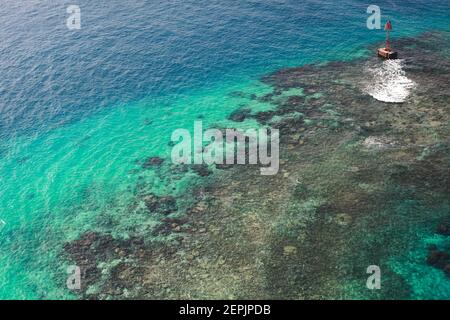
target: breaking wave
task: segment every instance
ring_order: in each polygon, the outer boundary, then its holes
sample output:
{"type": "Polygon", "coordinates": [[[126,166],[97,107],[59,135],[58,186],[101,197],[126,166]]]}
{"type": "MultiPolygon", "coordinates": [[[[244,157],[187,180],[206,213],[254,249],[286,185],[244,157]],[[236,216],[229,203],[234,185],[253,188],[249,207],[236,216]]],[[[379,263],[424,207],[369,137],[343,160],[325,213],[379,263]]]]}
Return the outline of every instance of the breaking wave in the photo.
{"type": "Polygon", "coordinates": [[[400,103],[405,101],[409,95],[411,91],[415,86],[415,82],[405,76],[405,73],[403,67],[404,60],[399,59],[397,60],[385,60],[380,64],[368,66],[365,71],[370,75],[370,82],[365,84],[363,90],[374,98],[380,101],[394,103],[400,103]]]}

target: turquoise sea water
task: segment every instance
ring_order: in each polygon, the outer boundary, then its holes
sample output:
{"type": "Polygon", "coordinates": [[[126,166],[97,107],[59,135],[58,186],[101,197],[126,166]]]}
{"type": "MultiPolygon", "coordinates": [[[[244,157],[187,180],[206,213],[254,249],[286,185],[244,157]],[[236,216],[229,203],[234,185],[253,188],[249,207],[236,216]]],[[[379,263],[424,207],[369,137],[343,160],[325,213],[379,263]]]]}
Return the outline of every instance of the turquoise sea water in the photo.
{"type": "MultiPolygon", "coordinates": [[[[135,195],[136,187],[143,183],[147,189],[159,194],[179,194],[189,192],[194,176],[189,174],[175,179],[169,173],[142,169],[137,162],[152,156],[170,157],[169,143],[172,131],[178,128],[192,129],[194,120],[201,118],[205,124],[227,125],[226,116],[243,104],[255,111],[269,109],[274,106],[249,99],[252,94],[261,96],[271,90],[257,80],[263,75],[282,67],[334,60],[350,60],[371,54],[365,47],[383,39],[383,31],[366,29],[368,3],[361,1],[171,1],[77,1],[81,8],[82,29],[70,31],[65,27],[67,1],[20,2],[7,0],[0,10],[0,72],[0,218],[4,223],[0,224],[0,298],[71,298],[65,286],[65,262],[60,256],[63,243],[88,230],[108,230],[121,237],[134,233],[146,234],[157,221],[147,215],[129,215],[127,210],[135,195]],[[245,92],[245,96],[232,95],[237,91],[245,92]]],[[[394,37],[413,36],[429,30],[450,30],[450,2],[432,1],[379,1],[384,20],[388,17],[394,22],[394,37]]],[[[249,120],[244,126],[257,125],[249,120]]]]}

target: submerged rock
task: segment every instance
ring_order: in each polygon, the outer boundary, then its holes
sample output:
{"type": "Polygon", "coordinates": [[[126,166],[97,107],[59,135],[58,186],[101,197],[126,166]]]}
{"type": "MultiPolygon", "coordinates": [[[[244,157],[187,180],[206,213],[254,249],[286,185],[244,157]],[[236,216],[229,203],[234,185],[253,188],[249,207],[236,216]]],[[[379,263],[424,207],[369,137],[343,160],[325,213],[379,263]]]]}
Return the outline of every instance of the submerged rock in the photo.
{"type": "Polygon", "coordinates": [[[229,120],[237,122],[243,122],[251,113],[251,109],[249,108],[239,108],[231,113],[228,118],[229,120]]]}
{"type": "Polygon", "coordinates": [[[231,164],[215,164],[215,167],[220,170],[225,170],[230,169],[235,165],[231,164]]]}
{"type": "Polygon", "coordinates": [[[65,251],[80,269],[82,279],[81,283],[82,285],[82,289],[85,289],[100,279],[101,275],[101,270],[97,267],[99,261],[104,261],[108,259],[110,255],[114,254],[114,249],[118,247],[117,243],[111,235],[107,235],[96,232],[87,232],[78,239],[64,244],[63,247],[65,251]]]}
{"type": "Polygon", "coordinates": [[[150,157],[143,162],[142,167],[142,168],[147,169],[152,167],[156,167],[161,165],[164,161],[165,160],[159,157],[150,157]]]}
{"type": "Polygon", "coordinates": [[[213,173],[209,170],[209,169],[207,165],[202,164],[200,165],[194,165],[192,166],[192,170],[200,176],[204,177],[208,176],[213,173]]]}
{"type": "Polygon", "coordinates": [[[450,263],[448,263],[444,268],[443,270],[446,275],[446,276],[450,277],[450,263]]]}
{"type": "Polygon", "coordinates": [[[283,252],[284,256],[291,256],[296,254],[297,252],[297,247],[289,245],[290,246],[286,246],[283,248],[283,252]]]}
{"type": "Polygon", "coordinates": [[[191,210],[192,213],[197,213],[195,214],[204,213],[208,208],[208,206],[206,202],[205,201],[201,201],[197,203],[191,210]]]}
{"type": "Polygon", "coordinates": [[[295,186],[292,193],[295,198],[299,199],[303,199],[307,198],[308,194],[308,187],[304,183],[298,182],[295,186]]]}
{"type": "Polygon", "coordinates": [[[175,232],[176,233],[182,232],[184,228],[184,226],[187,222],[187,220],[183,218],[164,218],[160,224],[153,230],[152,234],[155,236],[165,236],[175,232]]]}
{"type": "Polygon", "coordinates": [[[263,112],[259,112],[254,116],[257,121],[262,124],[267,124],[276,114],[276,112],[274,111],[261,111],[263,112]]]}
{"type": "Polygon", "coordinates": [[[116,289],[116,294],[121,294],[122,292],[121,288],[125,287],[130,286],[134,283],[138,283],[142,281],[142,277],[143,273],[141,268],[132,265],[128,263],[121,262],[113,267],[110,272],[111,276],[111,279],[114,284],[111,289],[116,289]]]}
{"type": "Polygon", "coordinates": [[[440,269],[444,269],[450,262],[450,254],[446,252],[442,251],[441,251],[434,245],[433,245],[428,248],[429,252],[427,258],[427,264],[428,264],[435,267],[440,269]]]}
{"type": "Polygon", "coordinates": [[[143,200],[147,208],[150,212],[155,212],[163,214],[169,214],[174,212],[177,211],[177,207],[176,200],[174,197],[170,196],[164,196],[160,197],[153,194],[149,194],[145,196],[144,195],[143,200]]]}
{"type": "Polygon", "coordinates": [[[387,148],[395,146],[395,142],[390,139],[386,137],[380,137],[368,136],[363,142],[363,146],[368,148],[381,149],[387,149],[387,148]]]}
{"type": "Polygon", "coordinates": [[[442,235],[449,236],[450,236],[450,223],[447,221],[440,223],[437,228],[437,233],[442,235]]]}
{"type": "Polygon", "coordinates": [[[265,103],[266,102],[271,102],[275,94],[273,93],[269,93],[267,94],[266,94],[258,99],[258,101],[265,103]]]}
{"type": "Polygon", "coordinates": [[[337,224],[341,226],[346,226],[352,223],[352,218],[349,214],[345,213],[340,213],[335,216],[334,220],[336,223],[337,224]]]}

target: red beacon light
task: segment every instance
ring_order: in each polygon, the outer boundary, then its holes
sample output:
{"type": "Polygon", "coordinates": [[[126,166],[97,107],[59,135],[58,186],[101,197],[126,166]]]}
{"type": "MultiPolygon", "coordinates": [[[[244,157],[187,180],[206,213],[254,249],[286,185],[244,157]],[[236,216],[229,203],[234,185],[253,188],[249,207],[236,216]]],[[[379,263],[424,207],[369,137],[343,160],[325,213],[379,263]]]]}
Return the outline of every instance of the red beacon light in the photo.
{"type": "Polygon", "coordinates": [[[377,53],[379,57],[386,59],[396,59],[398,56],[397,52],[392,50],[390,40],[390,32],[393,30],[391,21],[387,21],[385,25],[384,29],[386,32],[386,46],[383,48],[379,48],[377,53]]]}

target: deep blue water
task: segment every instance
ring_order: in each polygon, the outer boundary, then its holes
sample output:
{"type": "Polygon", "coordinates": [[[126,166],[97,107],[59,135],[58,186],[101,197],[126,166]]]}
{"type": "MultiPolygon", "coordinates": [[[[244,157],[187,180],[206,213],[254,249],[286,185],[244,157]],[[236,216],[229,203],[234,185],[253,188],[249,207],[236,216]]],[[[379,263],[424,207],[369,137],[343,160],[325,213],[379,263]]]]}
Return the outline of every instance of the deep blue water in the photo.
{"type": "MultiPolygon", "coordinates": [[[[39,130],[91,114],[101,108],[132,101],[151,96],[156,98],[170,94],[179,94],[188,90],[212,87],[218,81],[238,79],[243,76],[256,77],[262,73],[290,63],[302,63],[339,57],[351,57],[360,44],[382,39],[383,32],[367,31],[366,24],[368,2],[362,1],[275,1],[271,0],[251,1],[202,1],[117,1],[75,1],[81,7],[82,30],[70,32],[66,27],[66,7],[74,1],[16,1],[8,0],[3,2],[0,12],[1,25],[0,38],[0,68],[2,75],[0,82],[0,124],[3,134],[32,130],[39,130]]],[[[384,17],[391,17],[397,31],[394,35],[411,34],[435,28],[448,29],[449,1],[377,1],[384,17]]]]}

